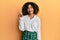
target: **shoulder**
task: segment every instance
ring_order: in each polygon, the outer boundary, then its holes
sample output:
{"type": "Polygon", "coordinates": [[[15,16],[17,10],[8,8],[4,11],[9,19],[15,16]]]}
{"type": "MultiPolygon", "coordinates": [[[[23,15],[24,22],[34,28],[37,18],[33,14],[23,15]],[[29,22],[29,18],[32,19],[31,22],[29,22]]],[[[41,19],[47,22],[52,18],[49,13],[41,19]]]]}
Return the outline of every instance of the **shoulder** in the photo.
{"type": "Polygon", "coordinates": [[[36,20],[38,24],[41,24],[41,18],[40,17],[36,15],[36,20]]]}
{"type": "Polygon", "coordinates": [[[40,17],[36,15],[35,14],[35,18],[39,21],[40,21],[40,17]]]}

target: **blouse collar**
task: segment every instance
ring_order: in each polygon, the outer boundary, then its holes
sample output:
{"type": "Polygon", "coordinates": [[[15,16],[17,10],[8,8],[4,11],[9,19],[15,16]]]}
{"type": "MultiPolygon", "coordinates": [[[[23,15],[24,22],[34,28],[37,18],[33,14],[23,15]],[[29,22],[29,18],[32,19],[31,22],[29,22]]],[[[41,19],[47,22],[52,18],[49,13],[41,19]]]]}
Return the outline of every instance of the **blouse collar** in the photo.
{"type": "Polygon", "coordinates": [[[32,20],[37,16],[35,14],[34,17],[31,19],[30,18],[27,14],[27,17],[31,20],[32,20]]]}

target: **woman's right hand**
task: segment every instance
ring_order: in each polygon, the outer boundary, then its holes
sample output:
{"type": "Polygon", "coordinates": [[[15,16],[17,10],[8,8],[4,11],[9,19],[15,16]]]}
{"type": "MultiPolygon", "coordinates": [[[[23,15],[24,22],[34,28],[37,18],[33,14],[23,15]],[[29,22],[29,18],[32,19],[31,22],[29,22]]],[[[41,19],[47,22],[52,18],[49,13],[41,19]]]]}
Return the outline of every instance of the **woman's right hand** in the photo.
{"type": "Polygon", "coordinates": [[[19,13],[19,17],[22,17],[23,15],[21,10],[19,13]]]}

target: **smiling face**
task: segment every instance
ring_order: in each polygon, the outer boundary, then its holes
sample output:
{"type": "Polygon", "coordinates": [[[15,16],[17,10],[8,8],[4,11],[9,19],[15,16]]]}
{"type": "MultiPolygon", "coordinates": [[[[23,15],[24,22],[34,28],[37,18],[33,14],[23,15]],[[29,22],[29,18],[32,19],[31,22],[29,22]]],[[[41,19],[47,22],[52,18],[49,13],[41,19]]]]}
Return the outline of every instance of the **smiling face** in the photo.
{"type": "Polygon", "coordinates": [[[22,10],[23,15],[37,15],[39,10],[39,8],[37,4],[33,2],[28,2],[23,5],[22,10]]]}
{"type": "Polygon", "coordinates": [[[33,14],[34,10],[32,6],[31,6],[29,3],[28,8],[27,10],[29,14],[33,14]]]}

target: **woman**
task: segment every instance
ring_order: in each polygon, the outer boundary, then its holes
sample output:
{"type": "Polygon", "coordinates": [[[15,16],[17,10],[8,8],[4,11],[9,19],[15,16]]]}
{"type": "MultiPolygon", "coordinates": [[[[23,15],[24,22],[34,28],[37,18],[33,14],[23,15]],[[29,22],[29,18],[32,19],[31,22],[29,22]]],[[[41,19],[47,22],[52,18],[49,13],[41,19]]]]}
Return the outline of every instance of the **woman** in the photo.
{"type": "Polygon", "coordinates": [[[40,31],[41,33],[40,28],[40,19],[37,15],[37,14],[39,10],[39,9],[38,5],[33,2],[28,2],[24,4],[22,9],[22,13],[19,15],[22,15],[18,18],[20,18],[19,23],[19,29],[23,32],[22,36],[22,40],[41,40],[41,35],[40,31]]]}

